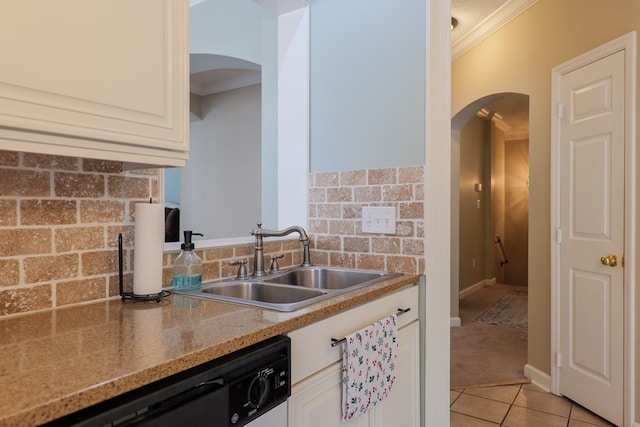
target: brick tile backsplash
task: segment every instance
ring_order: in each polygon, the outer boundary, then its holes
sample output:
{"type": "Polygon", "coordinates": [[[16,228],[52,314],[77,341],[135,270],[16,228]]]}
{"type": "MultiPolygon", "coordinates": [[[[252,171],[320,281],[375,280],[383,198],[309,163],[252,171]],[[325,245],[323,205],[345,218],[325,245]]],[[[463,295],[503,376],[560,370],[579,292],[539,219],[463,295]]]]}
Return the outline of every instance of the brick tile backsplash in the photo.
{"type": "Polygon", "coordinates": [[[410,273],[424,273],[424,192],[423,188],[424,166],[407,167],[315,173],[310,175],[309,202],[309,230],[313,241],[312,262],[345,267],[386,270],[410,273]],[[366,206],[393,206],[396,211],[396,235],[362,233],[362,208],[366,206]]]}
{"type": "Polygon", "coordinates": [[[50,284],[45,285],[22,288],[9,289],[0,291],[0,306],[2,309],[2,315],[17,314],[44,309],[52,307],[52,290],[50,284]]]}
{"type": "MultiPolygon", "coordinates": [[[[122,231],[128,255],[133,250],[133,222],[130,218],[129,203],[133,200],[148,200],[157,190],[158,172],[154,169],[144,172],[134,171],[122,172],[122,162],[82,159],[71,157],[0,151],[0,267],[0,316],[16,314],[101,299],[117,294],[117,234],[122,231]]],[[[127,264],[127,277],[132,267],[127,264]]]]}
{"type": "Polygon", "coordinates": [[[151,197],[150,194],[150,183],[148,178],[123,176],[117,175],[110,175],[108,181],[108,195],[115,198],[142,199],[151,197]]]}
{"type": "Polygon", "coordinates": [[[19,272],[20,266],[18,260],[12,259],[0,259],[0,286],[10,286],[19,284],[20,270],[19,272]]]}
{"type": "Polygon", "coordinates": [[[122,172],[122,164],[118,162],[90,159],[82,159],[82,171],[86,172],[109,173],[113,173],[117,174],[122,172]]]}
{"type": "MultiPolygon", "coordinates": [[[[73,304],[90,302],[118,296],[117,237],[122,232],[124,251],[124,289],[131,292],[133,283],[134,217],[135,204],[158,198],[158,169],[123,171],[121,162],[0,151],[0,294],[0,317],[14,315],[73,304]]],[[[311,237],[311,260],[314,264],[420,273],[424,270],[424,213],[423,166],[318,173],[310,175],[308,231],[311,237]],[[397,219],[395,235],[374,235],[362,232],[361,209],[365,206],[395,206],[397,219]]],[[[254,247],[253,243],[195,250],[203,261],[203,281],[234,277],[239,267],[230,265],[233,260],[246,258],[248,271],[252,272],[254,247]]],[[[287,240],[265,239],[264,264],[268,270],[273,254],[285,255],[277,261],[282,269],[302,263],[302,246],[296,237],[287,240]]],[[[172,264],[180,251],[166,251],[163,260],[163,287],[172,286],[172,264]]]]}
{"type": "Polygon", "coordinates": [[[54,173],[54,195],[57,197],[82,198],[96,198],[105,196],[105,179],[104,175],[71,173],[54,173]]]}
{"type": "Polygon", "coordinates": [[[33,200],[20,200],[20,225],[51,225],[74,224],[77,222],[77,202],[74,200],[61,200],[41,199],[33,200]]]}
{"type": "Polygon", "coordinates": [[[50,253],[52,250],[52,230],[44,228],[0,228],[0,257],[50,253]]]}
{"type": "MultiPolygon", "coordinates": [[[[135,204],[158,198],[158,169],[123,171],[121,162],[0,151],[0,269],[0,316],[12,315],[115,297],[119,294],[117,246],[118,235],[122,233],[124,252],[124,292],[132,292],[135,224],[135,204]]],[[[233,259],[246,258],[249,272],[253,263],[253,244],[242,244],[196,251],[203,260],[203,280],[211,280],[236,276],[238,267],[229,265],[233,259]]],[[[302,262],[302,246],[296,238],[291,240],[265,241],[265,266],[269,268],[271,255],[282,253],[284,257],[278,261],[282,269],[302,262]]],[[[163,287],[172,287],[172,266],[179,251],[168,251],[163,258],[163,287]]]]}
{"type": "Polygon", "coordinates": [[[66,252],[96,249],[104,247],[104,228],[100,226],[91,226],[87,227],[74,227],[54,229],[54,239],[55,250],[61,253],[66,252]]]}
{"type": "Polygon", "coordinates": [[[19,162],[20,158],[18,152],[9,151],[5,151],[1,153],[0,154],[0,166],[12,166],[16,167],[19,166],[19,162]]]}
{"type": "MultiPolygon", "coordinates": [[[[22,153],[22,160],[23,166],[31,168],[47,169],[69,171],[77,171],[79,167],[79,158],[43,154],[29,153],[22,153]]],[[[18,166],[17,162],[14,166],[18,166]]]]}
{"type": "Polygon", "coordinates": [[[51,174],[47,172],[27,170],[0,168],[0,181],[2,184],[0,187],[0,197],[7,196],[28,197],[49,196],[51,192],[51,174]]]}
{"type": "Polygon", "coordinates": [[[23,260],[23,265],[26,273],[24,280],[27,283],[35,283],[49,281],[59,279],[66,279],[78,276],[79,268],[79,258],[78,254],[74,253],[73,254],[53,255],[33,257],[28,257],[23,260]]]}
{"type": "Polygon", "coordinates": [[[106,298],[106,277],[94,277],[94,278],[70,281],[63,281],[56,284],[56,305],[61,306],[91,300],[106,298]]]}
{"type": "Polygon", "coordinates": [[[16,226],[18,223],[18,213],[17,208],[18,204],[17,200],[4,200],[0,199],[0,226],[16,226]]]}

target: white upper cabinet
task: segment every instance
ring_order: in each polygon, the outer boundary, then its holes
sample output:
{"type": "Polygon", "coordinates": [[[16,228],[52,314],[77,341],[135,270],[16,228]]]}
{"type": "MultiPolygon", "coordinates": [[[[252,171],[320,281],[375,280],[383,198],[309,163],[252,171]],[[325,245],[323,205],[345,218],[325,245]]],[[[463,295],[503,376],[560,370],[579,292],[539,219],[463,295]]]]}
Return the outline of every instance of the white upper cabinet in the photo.
{"type": "Polygon", "coordinates": [[[184,0],[104,0],[100,1],[70,0],[60,1],[30,0],[26,1],[5,1],[0,3],[0,55],[2,62],[0,69],[0,149],[124,161],[154,165],[183,166],[188,154],[189,109],[189,85],[188,2],[184,0]]]}

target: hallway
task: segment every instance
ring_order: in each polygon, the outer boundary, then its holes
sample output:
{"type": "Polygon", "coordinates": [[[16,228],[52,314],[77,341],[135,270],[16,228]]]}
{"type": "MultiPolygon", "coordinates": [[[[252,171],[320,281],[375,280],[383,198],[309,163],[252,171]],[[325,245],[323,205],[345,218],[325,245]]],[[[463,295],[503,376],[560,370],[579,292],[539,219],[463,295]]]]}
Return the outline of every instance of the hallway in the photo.
{"type": "Polygon", "coordinates": [[[487,286],[460,300],[459,305],[460,309],[461,327],[451,328],[451,361],[450,382],[452,388],[457,387],[513,383],[524,379],[524,366],[527,360],[527,330],[522,328],[498,326],[486,323],[473,321],[489,307],[509,292],[527,292],[527,286],[520,286],[496,284],[491,286],[487,286]]]}
{"type": "Polygon", "coordinates": [[[594,426],[609,427],[613,425],[566,398],[553,395],[530,383],[524,376],[523,368],[527,360],[527,329],[501,326],[475,321],[478,317],[503,296],[511,292],[528,292],[526,286],[496,284],[487,286],[460,300],[461,327],[451,329],[451,354],[450,427],[483,427],[498,426],[521,427],[590,427],[594,426]]]}

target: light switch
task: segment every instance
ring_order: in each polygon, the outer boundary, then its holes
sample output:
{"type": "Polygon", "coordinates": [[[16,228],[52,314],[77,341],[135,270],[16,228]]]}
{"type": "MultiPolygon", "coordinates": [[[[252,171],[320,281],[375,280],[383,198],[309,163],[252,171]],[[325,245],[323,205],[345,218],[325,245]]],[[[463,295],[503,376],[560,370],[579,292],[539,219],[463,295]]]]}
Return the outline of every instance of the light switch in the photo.
{"type": "Polygon", "coordinates": [[[362,212],[362,231],[367,233],[396,234],[396,228],[395,207],[372,207],[363,207],[362,212]]]}

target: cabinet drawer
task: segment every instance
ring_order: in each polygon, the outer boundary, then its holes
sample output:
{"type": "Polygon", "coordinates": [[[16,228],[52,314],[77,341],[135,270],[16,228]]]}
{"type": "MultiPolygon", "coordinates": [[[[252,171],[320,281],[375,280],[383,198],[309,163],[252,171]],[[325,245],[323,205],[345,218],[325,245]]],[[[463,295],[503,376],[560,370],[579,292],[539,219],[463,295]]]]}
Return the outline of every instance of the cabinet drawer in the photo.
{"type": "Polygon", "coordinates": [[[406,325],[418,318],[419,305],[418,296],[418,286],[410,286],[365,304],[323,320],[293,331],[288,334],[291,338],[292,352],[292,385],[342,358],[342,346],[331,347],[331,338],[341,338],[394,313],[399,309],[410,308],[410,311],[398,317],[398,328],[406,325]]]}

